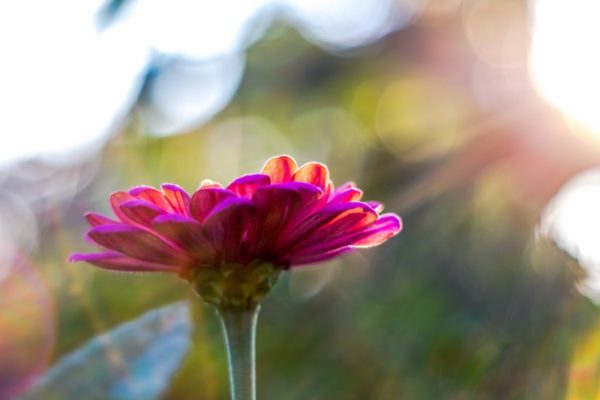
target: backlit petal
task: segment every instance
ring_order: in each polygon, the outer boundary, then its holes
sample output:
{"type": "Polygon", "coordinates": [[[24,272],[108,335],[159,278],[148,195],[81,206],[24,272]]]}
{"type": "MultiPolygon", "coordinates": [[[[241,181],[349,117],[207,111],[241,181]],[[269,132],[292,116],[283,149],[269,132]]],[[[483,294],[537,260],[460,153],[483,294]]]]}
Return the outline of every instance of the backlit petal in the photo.
{"type": "Polygon", "coordinates": [[[147,227],[151,226],[153,219],[158,216],[165,213],[165,210],[145,200],[130,200],[122,203],[120,206],[121,210],[129,219],[137,224],[142,225],[147,227]]]}
{"type": "Polygon", "coordinates": [[[121,204],[127,201],[138,199],[127,192],[118,191],[111,194],[109,199],[111,207],[116,215],[122,222],[129,223],[135,223],[124,213],[123,213],[120,207],[121,204]]]}
{"type": "Polygon", "coordinates": [[[92,212],[85,213],[85,217],[89,224],[94,227],[95,226],[110,224],[116,224],[119,222],[100,214],[92,212]]]}
{"type": "Polygon", "coordinates": [[[247,254],[247,246],[248,248],[246,233],[249,227],[251,219],[256,212],[250,200],[233,197],[224,201],[215,207],[202,224],[206,237],[210,240],[211,246],[217,249],[220,253],[221,261],[234,261],[239,262],[252,260],[242,260],[247,254]]]}
{"type": "Polygon", "coordinates": [[[352,247],[370,247],[378,245],[384,242],[384,241],[397,234],[401,231],[403,226],[400,217],[392,213],[381,215],[376,223],[368,229],[358,234],[352,243],[352,247]]]}
{"type": "Polygon", "coordinates": [[[363,203],[344,203],[327,205],[321,209],[303,218],[295,224],[291,224],[282,232],[277,241],[277,250],[281,251],[296,245],[299,241],[306,238],[322,226],[326,224],[333,219],[342,217],[347,214],[358,212],[363,212],[366,207],[363,203]]]}
{"type": "Polygon", "coordinates": [[[341,190],[338,188],[333,195],[332,199],[329,202],[333,203],[352,202],[359,201],[363,194],[362,190],[354,187],[349,187],[351,188],[346,188],[341,190]]]}
{"type": "Polygon", "coordinates": [[[179,272],[176,266],[150,262],[132,258],[115,252],[104,252],[102,253],[93,253],[89,254],[75,253],[69,257],[69,262],[85,261],[105,269],[117,271],[140,272],[155,272],[159,271],[166,272],[179,272]]]}
{"type": "Polygon", "coordinates": [[[202,222],[213,209],[216,205],[229,198],[236,197],[231,191],[225,189],[209,187],[210,188],[202,188],[196,191],[193,195],[190,202],[190,213],[197,221],[202,222]]]}
{"type": "Polygon", "coordinates": [[[285,183],[266,186],[257,190],[252,199],[253,204],[256,209],[255,223],[251,225],[248,235],[248,240],[252,250],[256,252],[268,251],[268,248],[286,225],[292,221],[294,217],[303,207],[319,198],[321,191],[317,188],[311,185],[302,183],[285,183]]]}
{"type": "Polygon", "coordinates": [[[268,185],[271,183],[269,175],[259,174],[252,174],[250,175],[246,175],[236,179],[227,186],[227,189],[236,194],[237,196],[242,197],[251,198],[258,188],[268,185]]]}
{"type": "Polygon", "coordinates": [[[197,264],[211,264],[215,262],[215,258],[217,254],[217,249],[212,246],[212,242],[206,236],[201,224],[195,220],[181,215],[171,214],[166,214],[157,217],[153,224],[155,230],[165,237],[174,242],[184,250],[190,254],[197,264]]]}
{"type": "Polygon", "coordinates": [[[184,189],[177,185],[173,184],[162,184],[161,187],[165,197],[175,212],[184,215],[189,215],[189,207],[191,199],[189,195],[184,189]]]}
{"type": "Polygon", "coordinates": [[[293,176],[296,172],[298,168],[296,163],[294,159],[286,155],[274,157],[267,161],[262,170],[262,173],[268,175],[271,179],[271,183],[275,184],[284,183],[291,181],[293,176]]]}
{"type": "Polygon", "coordinates": [[[370,206],[372,209],[378,213],[380,213],[383,211],[384,207],[383,203],[376,201],[366,201],[366,204],[370,206]]]}
{"type": "Polygon", "coordinates": [[[104,225],[93,228],[88,233],[88,237],[100,245],[110,250],[113,250],[128,256],[142,260],[157,263],[175,264],[185,258],[181,252],[155,235],[138,227],[117,224],[119,225],[104,225]]]}
{"type": "Polygon", "coordinates": [[[315,162],[305,163],[293,176],[293,181],[298,182],[303,182],[312,184],[318,187],[323,190],[325,190],[327,186],[329,179],[329,174],[326,166],[323,164],[315,162]]]}
{"type": "Polygon", "coordinates": [[[174,211],[170,204],[165,197],[165,196],[161,191],[150,186],[138,186],[133,188],[128,191],[131,195],[139,199],[145,200],[152,203],[168,212],[172,212],[174,211]]]}
{"type": "Polygon", "coordinates": [[[345,203],[348,204],[354,204],[354,207],[345,210],[336,215],[327,222],[322,224],[309,235],[295,242],[290,250],[291,251],[317,245],[330,248],[352,243],[344,243],[347,239],[355,234],[364,230],[374,224],[377,220],[377,214],[369,207],[362,203],[345,203]]]}

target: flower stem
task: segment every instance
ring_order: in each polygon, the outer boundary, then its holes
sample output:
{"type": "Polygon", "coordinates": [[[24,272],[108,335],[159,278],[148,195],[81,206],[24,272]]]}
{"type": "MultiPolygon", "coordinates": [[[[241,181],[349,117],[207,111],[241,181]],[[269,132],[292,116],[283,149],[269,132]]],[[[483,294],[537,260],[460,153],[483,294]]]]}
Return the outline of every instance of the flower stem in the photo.
{"type": "Polygon", "coordinates": [[[256,400],[255,348],[256,325],[260,307],[258,305],[250,309],[238,308],[218,308],[218,314],[219,314],[223,331],[228,359],[229,372],[231,395],[231,400],[256,400]]]}

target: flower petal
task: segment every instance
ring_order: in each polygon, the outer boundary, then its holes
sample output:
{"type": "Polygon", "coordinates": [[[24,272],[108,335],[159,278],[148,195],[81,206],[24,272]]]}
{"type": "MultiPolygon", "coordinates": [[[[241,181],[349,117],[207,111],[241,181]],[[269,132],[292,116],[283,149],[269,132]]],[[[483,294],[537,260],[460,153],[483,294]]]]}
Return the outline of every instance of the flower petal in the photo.
{"type": "Polygon", "coordinates": [[[87,262],[102,268],[110,270],[136,272],[179,272],[176,266],[150,262],[132,258],[115,252],[104,252],[102,253],[94,253],[86,254],[78,253],[72,254],[69,258],[69,262],[87,262]]]}
{"type": "Polygon", "coordinates": [[[276,184],[263,187],[258,189],[252,198],[252,202],[256,210],[255,222],[251,224],[248,234],[248,240],[251,250],[258,254],[265,251],[269,251],[270,244],[274,241],[281,231],[304,205],[310,203],[312,198],[317,199],[321,193],[319,189],[311,185],[302,183],[289,183],[285,184],[276,184]]]}
{"type": "Polygon", "coordinates": [[[209,187],[207,188],[202,188],[197,190],[193,195],[190,202],[190,213],[197,221],[202,222],[210,213],[216,205],[229,198],[236,197],[231,191],[225,189],[209,187]]]}
{"type": "Polygon", "coordinates": [[[207,238],[201,224],[195,220],[181,215],[173,214],[165,214],[156,218],[153,224],[153,228],[163,236],[174,242],[184,250],[189,253],[197,264],[213,264],[216,262],[217,250],[212,244],[211,240],[207,238]]]}
{"type": "Polygon", "coordinates": [[[362,190],[355,187],[348,187],[346,188],[338,188],[334,193],[330,203],[356,202],[360,200],[363,194],[362,190]]]}
{"type": "Polygon", "coordinates": [[[201,181],[199,188],[218,188],[223,189],[223,187],[220,183],[213,181],[209,179],[205,179],[201,181]]]}
{"type": "Polygon", "coordinates": [[[104,225],[92,228],[86,235],[91,239],[100,245],[108,249],[113,250],[131,257],[146,261],[157,263],[176,264],[185,260],[185,255],[178,250],[155,235],[141,228],[128,225],[117,224],[113,225],[104,225]]]}
{"type": "Polygon", "coordinates": [[[122,191],[118,191],[111,194],[109,199],[111,207],[116,215],[122,222],[129,223],[135,223],[121,210],[120,205],[125,202],[132,200],[136,200],[136,198],[130,194],[122,191]]]}
{"type": "Polygon", "coordinates": [[[190,196],[184,189],[177,185],[168,183],[166,184],[162,184],[161,187],[165,197],[175,212],[184,215],[189,215],[190,196]]]}
{"type": "Polygon", "coordinates": [[[345,235],[340,236],[337,238],[320,243],[316,242],[309,246],[305,246],[294,251],[290,258],[293,259],[301,259],[322,254],[329,253],[343,247],[360,248],[366,248],[378,245],[400,232],[402,227],[400,218],[394,214],[387,214],[380,217],[377,222],[366,229],[345,235]]]}
{"type": "Polygon", "coordinates": [[[132,221],[137,224],[147,227],[150,227],[155,217],[165,213],[165,210],[156,205],[144,200],[130,200],[122,203],[120,206],[121,211],[132,221]]]}
{"type": "Polygon", "coordinates": [[[296,172],[298,168],[295,161],[292,157],[285,155],[280,156],[274,157],[267,161],[262,170],[262,173],[270,176],[272,185],[273,184],[285,183],[291,181],[293,176],[296,172]]]}
{"type": "Polygon", "coordinates": [[[325,190],[329,180],[329,173],[327,167],[323,164],[315,162],[305,163],[293,176],[293,181],[298,182],[303,182],[312,184],[318,187],[323,190],[325,190]]]}
{"type": "Polygon", "coordinates": [[[372,225],[369,229],[357,234],[352,243],[352,247],[358,247],[363,248],[375,246],[380,244],[399,233],[402,230],[403,226],[401,218],[397,215],[392,213],[388,213],[380,216],[375,224],[372,225]]]}
{"type": "Polygon", "coordinates": [[[380,213],[383,211],[384,207],[383,203],[376,201],[372,201],[366,201],[366,204],[370,206],[373,210],[379,214],[380,213]]]}
{"type": "Polygon", "coordinates": [[[250,200],[234,197],[224,201],[215,207],[205,220],[202,225],[206,238],[210,241],[213,248],[217,249],[220,254],[221,261],[233,261],[242,263],[251,261],[244,258],[247,254],[248,242],[246,235],[255,210],[250,200]]]}
{"type": "Polygon", "coordinates": [[[358,212],[362,212],[369,207],[362,203],[358,202],[350,202],[338,204],[328,204],[321,209],[309,215],[304,217],[296,223],[289,225],[281,234],[277,241],[276,250],[282,251],[296,245],[300,241],[309,236],[318,229],[334,219],[343,217],[347,214],[352,214],[358,212]]]}
{"type": "Polygon", "coordinates": [[[84,216],[90,225],[93,227],[101,225],[112,224],[116,224],[119,222],[100,214],[92,212],[88,212],[84,216]]]}
{"type": "Polygon", "coordinates": [[[349,239],[358,233],[363,231],[374,224],[377,220],[377,214],[367,205],[363,203],[344,203],[347,204],[353,204],[353,207],[340,212],[328,221],[322,224],[301,239],[295,241],[289,251],[303,253],[304,249],[313,247],[331,249],[350,244],[349,239]]]}
{"type": "Polygon", "coordinates": [[[227,186],[227,189],[236,194],[237,196],[242,197],[251,198],[258,188],[268,185],[271,183],[269,176],[264,174],[249,174],[236,179],[227,186]]]}
{"type": "Polygon", "coordinates": [[[152,203],[168,212],[172,212],[174,211],[170,204],[167,200],[164,195],[161,191],[150,186],[138,186],[130,189],[128,193],[135,197],[139,199],[145,200],[152,203]]]}

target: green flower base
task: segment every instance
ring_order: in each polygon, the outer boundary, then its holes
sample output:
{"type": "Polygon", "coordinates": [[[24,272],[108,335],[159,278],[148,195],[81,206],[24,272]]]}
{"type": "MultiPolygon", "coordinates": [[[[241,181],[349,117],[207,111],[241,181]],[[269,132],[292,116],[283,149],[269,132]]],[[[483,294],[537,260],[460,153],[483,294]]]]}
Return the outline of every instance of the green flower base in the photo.
{"type": "Polygon", "coordinates": [[[218,266],[204,265],[198,268],[194,278],[195,290],[203,300],[215,306],[220,310],[227,309],[253,310],[270,291],[278,281],[280,269],[275,267],[272,263],[256,260],[247,265],[235,263],[228,263],[218,266]]]}

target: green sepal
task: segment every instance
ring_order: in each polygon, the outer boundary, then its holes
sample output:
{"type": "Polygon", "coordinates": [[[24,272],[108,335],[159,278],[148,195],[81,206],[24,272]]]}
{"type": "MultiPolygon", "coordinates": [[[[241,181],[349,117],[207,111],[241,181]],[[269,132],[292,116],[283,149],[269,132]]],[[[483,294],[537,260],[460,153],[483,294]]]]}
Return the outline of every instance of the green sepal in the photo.
{"type": "Polygon", "coordinates": [[[268,262],[257,260],[245,265],[234,263],[226,263],[218,266],[204,265],[196,268],[193,282],[197,293],[207,302],[216,306],[221,309],[231,308],[253,310],[276,284],[281,269],[268,262]]]}

